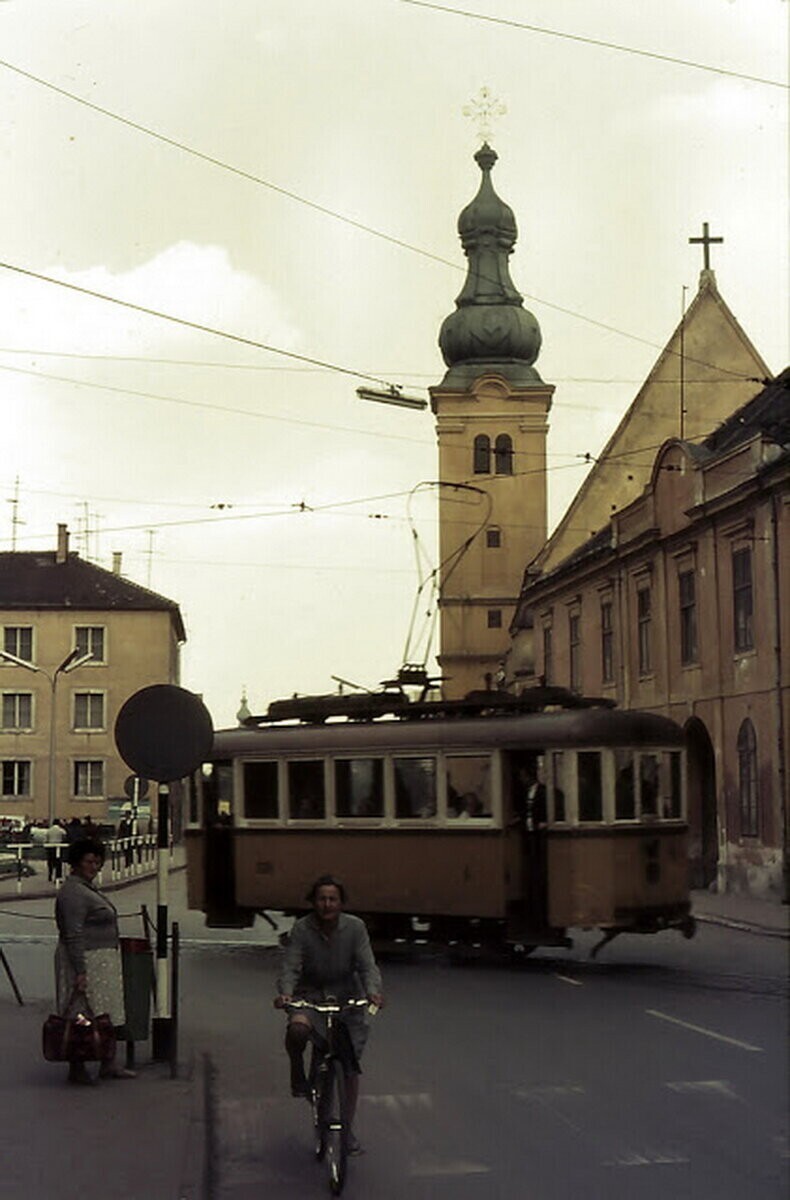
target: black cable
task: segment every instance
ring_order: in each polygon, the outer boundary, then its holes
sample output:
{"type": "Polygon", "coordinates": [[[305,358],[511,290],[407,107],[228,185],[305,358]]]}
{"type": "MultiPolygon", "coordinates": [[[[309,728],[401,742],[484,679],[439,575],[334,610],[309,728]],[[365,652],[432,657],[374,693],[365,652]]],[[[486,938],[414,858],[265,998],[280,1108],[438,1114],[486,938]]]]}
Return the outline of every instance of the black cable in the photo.
{"type": "Polygon", "coordinates": [[[401,0],[402,3],[466,18],[523,30],[548,36],[647,58],[769,86],[786,89],[788,85],[779,81],[765,78],[659,53],[622,45],[581,35],[564,32],[513,20],[469,11],[430,2],[426,0],[401,0]]]}

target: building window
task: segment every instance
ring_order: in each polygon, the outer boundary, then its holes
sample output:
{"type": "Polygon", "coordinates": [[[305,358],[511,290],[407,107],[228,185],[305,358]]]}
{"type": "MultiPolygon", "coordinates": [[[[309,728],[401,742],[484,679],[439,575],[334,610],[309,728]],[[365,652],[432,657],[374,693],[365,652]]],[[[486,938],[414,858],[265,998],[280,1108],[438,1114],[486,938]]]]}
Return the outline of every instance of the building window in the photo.
{"type": "Polygon", "coordinates": [[[74,696],[74,730],[80,729],[101,730],[105,728],[105,697],[103,692],[77,692],[74,696]]]}
{"type": "Polygon", "coordinates": [[[509,435],[504,433],[497,435],[495,443],[495,473],[499,475],[512,475],[513,471],[513,466],[512,462],[513,458],[512,441],[509,435]]]}
{"type": "Polygon", "coordinates": [[[580,614],[572,612],[569,616],[569,652],[570,674],[570,689],[577,692],[581,690],[581,646],[580,623],[580,614]]]}
{"type": "Polygon", "coordinates": [[[601,665],[602,681],[606,683],[614,682],[613,654],[614,643],[613,632],[613,607],[611,601],[606,601],[601,604],[601,665]]]}
{"type": "Polygon", "coordinates": [[[736,651],[751,650],[754,646],[753,619],[752,553],[750,548],[733,551],[732,560],[733,568],[734,634],[734,643],[736,651]]]}
{"type": "Polygon", "coordinates": [[[501,530],[497,527],[492,527],[486,530],[486,544],[487,548],[501,548],[501,530]]]}
{"type": "Polygon", "coordinates": [[[649,674],[652,668],[651,645],[651,592],[649,587],[642,587],[637,592],[638,649],[639,674],[644,675],[649,674]]]}
{"type": "Polygon", "coordinates": [[[104,762],[100,760],[83,760],[74,762],[74,793],[75,797],[92,798],[100,798],[104,796],[104,762]]]}
{"type": "Polygon", "coordinates": [[[681,664],[686,665],[696,663],[698,659],[697,626],[695,583],[695,573],[692,569],[679,574],[678,578],[679,594],[680,634],[680,644],[681,664]]]}
{"type": "Polygon", "coordinates": [[[31,760],[4,760],[0,765],[2,769],[2,796],[7,798],[26,797],[31,796],[31,760]]]}
{"type": "Polygon", "coordinates": [[[7,692],[2,695],[1,723],[0,727],[4,731],[29,730],[33,728],[32,717],[32,693],[28,692],[16,693],[7,692]]]}
{"type": "Polygon", "coordinates": [[[501,609],[489,609],[487,612],[487,627],[490,629],[500,629],[502,626],[502,613],[501,609]]]}
{"type": "Polygon", "coordinates": [[[552,683],[553,679],[553,649],[552,628],[550,624],[543,627],[543,679],[544,685],[548,685],[552,683]]]}
{"type": "Polygon", "coordinates": [[[93,662],[100,663],[105,662],[105,632],[104,627],[96,626],[76,626],[75,631],[75,647],[81,656],[91,654],[93,662]]]}
{"type": "Polygon", "coordinates": [[[737,747],[739,786],[739,798],[741,837],[758,837],[758,794],[757,771],[757,747],[755,731],[751,720],[747,718],[742,723],[738,732],[737,747]]]}
{"type": "Polygon", "coordinates": [[[3,633],[3,650],[26,662],[33,662],[33,626],[5,626],[3,633]]]}
{"type": "Polygon", "coordinates": [[[490,469],[491,448],[489,435],[479,434],[474,438],[473,461],[473,470],[474,474],[490,474],[490,469]]]}

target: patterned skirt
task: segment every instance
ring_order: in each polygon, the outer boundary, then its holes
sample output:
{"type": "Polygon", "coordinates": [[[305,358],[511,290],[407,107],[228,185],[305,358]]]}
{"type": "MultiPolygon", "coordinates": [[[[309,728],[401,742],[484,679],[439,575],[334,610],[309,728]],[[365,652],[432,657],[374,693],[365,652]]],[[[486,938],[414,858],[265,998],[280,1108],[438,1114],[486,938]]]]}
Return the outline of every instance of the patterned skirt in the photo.
{"type": "MultiPolygon", "coordinates": [[[[114,1026],[123,1026],[126,1020],[125,1013],[123,980],[120,948],[90,949],[85,953],[87,981],[86,997],[94,1015],[108,1013],[114,1026]]],[[[55,955],[55,972],[57,1013],[67,1017],[74,993],[75,973],[65,947],[59,942],[55,955]]]]}

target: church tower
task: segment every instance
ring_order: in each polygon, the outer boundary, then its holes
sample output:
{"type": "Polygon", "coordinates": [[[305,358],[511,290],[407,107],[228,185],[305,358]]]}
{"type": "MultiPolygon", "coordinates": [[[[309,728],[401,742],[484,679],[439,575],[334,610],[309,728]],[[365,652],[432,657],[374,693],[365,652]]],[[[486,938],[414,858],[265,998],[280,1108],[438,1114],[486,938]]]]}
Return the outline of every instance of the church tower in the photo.
{"type": "Polygon", "coordinates": [[[490,176],[498,157],[486,141],[474,156],[482,175],[478,194],[461,212],[457,226],[469,269],[454,312],[442,323],[439,343],[447,369],[441,384],[430,389],[432,409],[436,416],[441,487],[439,498],[440,586],[440,664],[446,697],[455,698],[490,685],[509,644],[508,630],[519,593],[525,563],[532,560],[547,540],[546,440],[553,387],[544,383],[534,366],[541,346],[540,328],[510,278],[508,261],[517,239],[514,211],[497,196],[490,176]]]}

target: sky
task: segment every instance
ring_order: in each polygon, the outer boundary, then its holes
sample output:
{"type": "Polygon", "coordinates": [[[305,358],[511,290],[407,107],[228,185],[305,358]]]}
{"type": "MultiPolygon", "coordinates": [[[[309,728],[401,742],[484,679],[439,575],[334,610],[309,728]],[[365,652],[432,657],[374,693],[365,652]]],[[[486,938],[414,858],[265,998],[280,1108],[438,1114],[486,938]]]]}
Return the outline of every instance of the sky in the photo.
{"type": "Polygon", "coordinates": [[[54,550],[57,523],[69,524],[72,549],[107,568],[120,550],[124,575],[179,602],[189,636],[182,655],[182,684],[202,694],[218,726],[233,723],[243,688],[255,713],[277,696],[334,690],[333,674],[371,688],[426,650],[406,643],[420,575],[435,558],[435,491],[417,486],[438,476],[432,414],[362,402],[355,391],[367,376],[424,397],[444,373],[436,336],[465,278],[456,217],[477,191],[479,128],[463,111],[485,86],[505,108],[488,139],[500,155],[492,179],[520,227],[510,273],[543,330],[540,375],[556,387],[548,444],[550,526],[557,522],[585,477],[584,455],[599,452],[652,367],[697,286],[702,251],[687,242],[706,222],[725,242],[710,249],[720,292],[774,374],[788,363],[787,0],[467,0],[456,7],[398,0],[0,0],[0,541],[0,549],[54,550]],[[95,291],[177,319],[171,321],[72,290],[95,291]]]}

